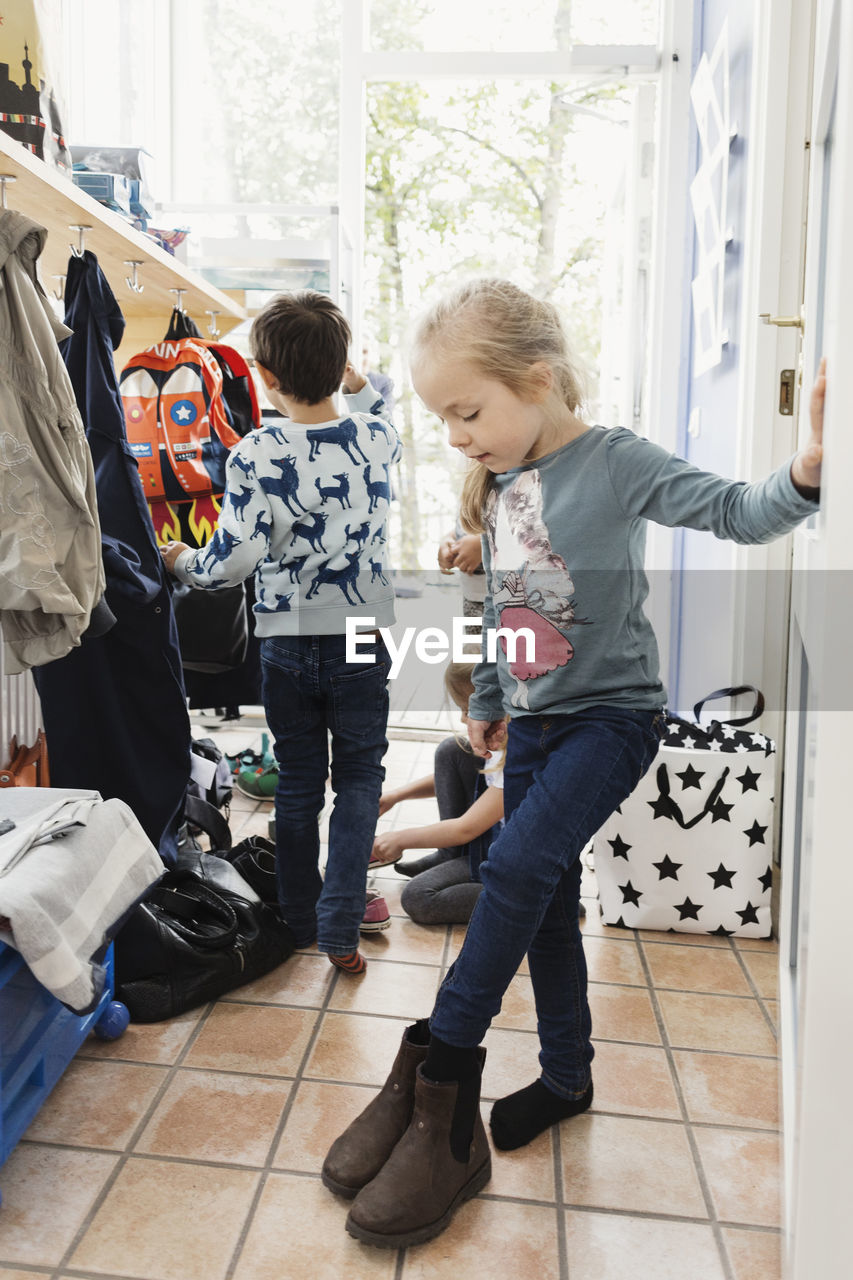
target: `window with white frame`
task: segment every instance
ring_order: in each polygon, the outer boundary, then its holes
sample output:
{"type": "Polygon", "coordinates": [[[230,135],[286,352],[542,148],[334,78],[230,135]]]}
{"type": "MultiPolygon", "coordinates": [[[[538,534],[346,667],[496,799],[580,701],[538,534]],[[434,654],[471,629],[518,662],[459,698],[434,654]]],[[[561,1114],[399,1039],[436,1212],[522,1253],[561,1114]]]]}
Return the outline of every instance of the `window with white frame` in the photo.
{"type": "Polygon", "coordinates": [[[492,0],[240,0],[63,0],[68,24],[71,141],[145,146],[153,155],[164,220],[191,226],[191,261],[223,286],[249,290],[249,302],[263,299],[264,290],[317,285],[343,298],[369,363],[395,381],[398,422],[406,443],[394,542],[401,565],[433,567],[437,540],[453,523],[460,478],[458,461],[409,388],[405,337],[414,314],[429,298],[466,274],[503,274],[560,305],[578,356],[589,371],[589,417],[645,429],[646,358],[660,1],[651,0],[492,0]]]}

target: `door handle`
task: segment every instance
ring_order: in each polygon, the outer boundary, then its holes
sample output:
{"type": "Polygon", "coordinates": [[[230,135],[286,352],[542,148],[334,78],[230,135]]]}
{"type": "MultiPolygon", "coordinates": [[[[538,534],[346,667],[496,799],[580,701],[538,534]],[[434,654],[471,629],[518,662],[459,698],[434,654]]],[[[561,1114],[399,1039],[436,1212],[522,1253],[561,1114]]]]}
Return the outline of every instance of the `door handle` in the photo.
{"type": "Polygon", "coordinates": [[[773,316],[769,313],[760,313],[759,318],[765,325],[773,325],[779,327],[793,327],[804,330],[804,319],[802,315],[798,316],[773,316]]]}

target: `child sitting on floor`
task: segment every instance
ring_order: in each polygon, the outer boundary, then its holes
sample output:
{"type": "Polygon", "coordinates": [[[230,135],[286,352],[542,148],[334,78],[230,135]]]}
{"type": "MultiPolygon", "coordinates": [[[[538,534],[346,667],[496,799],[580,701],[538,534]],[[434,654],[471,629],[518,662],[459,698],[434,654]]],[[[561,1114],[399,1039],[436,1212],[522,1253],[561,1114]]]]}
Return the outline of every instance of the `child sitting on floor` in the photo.
{"type": "MultiPolygon", "coordinates": [[[[480,892],[479,865],[485,857],[494,832],[503,821],[503,786],[500,756],[491,758],[485,770],[464,739],[451,735],[436,747],[434,774],[397,789],[384,792],[380,801],[380,815],[405,799],[437,797],[440,821],[429,825],[381,833],[375,837],[371,867],[397,863],[406,849],[435,848],[434,852],[395,869],[412,878],[402,894],[401,905],[416,923],[429,924],[467,923],[480,892]]],[[[463,725],[467,724],[468,701],[473,691],[473,664],[451,663],[445,671],[445,687],[462,714],[463,725]]]]}

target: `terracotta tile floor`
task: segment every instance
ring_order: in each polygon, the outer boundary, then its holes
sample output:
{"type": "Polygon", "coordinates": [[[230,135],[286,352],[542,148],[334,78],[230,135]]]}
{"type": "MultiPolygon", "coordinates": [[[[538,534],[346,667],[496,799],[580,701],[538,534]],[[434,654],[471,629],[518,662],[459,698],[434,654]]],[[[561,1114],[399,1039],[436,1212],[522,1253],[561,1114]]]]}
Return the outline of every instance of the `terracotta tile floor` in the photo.
{"type": "MultiPolygon", "coordinates": [[[[585,872],[586,926],[596,1047],[594,1108],[517,1153],[495,1154],[493,1180],[436,1241],[398,1256],[355,1243],[344,1231],[345,1206],[324,1189],[317,1175],[329,1143],[373,1095],[387,1072],[407,1020],[428,1013],[436,988],[462,941],[462,928],[419,928],[402,916],[398,898],[403,881],[390,868],[373,878],[395,916],[390,931],[362,939],[370,967],[360,981],[335,972],[317,952],[299,953],[272,975],[167,1024],[132,1027],[115,1043],[87,1042],[0,1173],[0,1280],[46,1275],[61,1280],[119,1276],[148,1280],[421,1280],[501,1274],[527,1280],[775,1280],[781,1273],[778,1080],[775,1031],[776,943],[611,929],[599,922],[592,872],[585,872]]],[[[523,964],[487,1040],[483,1115],[495,1097],[529,1082],[536,1073],[537,1044],[530,982],[523,964]]],[[[387,760],[389,781],[396,784],[431,772],[432,743],[394,739],[387,760]]],[[[234,836],[265,829],[269,807],[238,795],[231,813],[234,836]]],[[[431,814],[422,803],[391,810],[382,823],[408,825],[431,814]]],[[[227,750],[257,744],[258,729],[217,734],[227,750]]]]}

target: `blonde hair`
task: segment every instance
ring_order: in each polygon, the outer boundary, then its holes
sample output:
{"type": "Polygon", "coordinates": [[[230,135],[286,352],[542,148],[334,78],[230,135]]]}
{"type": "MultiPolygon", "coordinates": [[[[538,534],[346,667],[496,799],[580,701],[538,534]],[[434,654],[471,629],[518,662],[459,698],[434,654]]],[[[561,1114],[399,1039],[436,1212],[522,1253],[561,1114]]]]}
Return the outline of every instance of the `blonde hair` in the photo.
{"type": "MultiPolygon", "coordinates": [[[[531,367],[540,362],[549,365],[554,379],[553,395],[574,414],[584,403],[583,374],[573,358],[558,309],[550,302],[539,299],[509,281],[494,277],[465,282],[439,300],[419,320],[413,338],[413,360],[428,352],[443,351],[470,362],[483,376],[499,381],[524,399],[538,386],[531,367]]],[[[467,532],[482,533],[484,503],[493,484],[493,475],[483,463],[474,463],[464,481],[460,513],[461,523],[467,532]]]]}
{"type": "Polygon", "coordinates": [[[468,703],[474,691],[473,674],[475,663],[450,662],[444,670],[444,682],[447,693],[463,714],[467,714],[468,703]]]}

